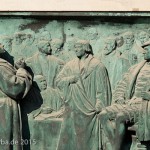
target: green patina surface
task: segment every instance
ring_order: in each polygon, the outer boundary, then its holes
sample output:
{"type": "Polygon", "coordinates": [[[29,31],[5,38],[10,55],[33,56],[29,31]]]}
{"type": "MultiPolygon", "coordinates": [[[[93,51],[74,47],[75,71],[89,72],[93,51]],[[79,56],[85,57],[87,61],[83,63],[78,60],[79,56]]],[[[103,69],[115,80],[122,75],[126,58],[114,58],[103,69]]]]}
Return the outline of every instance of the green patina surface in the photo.
{"type": "Polygon", "coordinates": [[[127,149],[133,150],[142,148],[149,149],[150,132],[149,127],[149,119],[150,81],[150,69],[149,65],[150,55],[150,25],[150,13],[145,12],[62,12],[0,12],[0,75],[1,79],[0,84],[0,100],[1,104],[0,111],[0,130],[0,149],[27,150],[98,150],[102,149],[107,150],[118,150],[127,149]],[[12,140],[16,140],[17,144],[8,145],[12,140]]]}

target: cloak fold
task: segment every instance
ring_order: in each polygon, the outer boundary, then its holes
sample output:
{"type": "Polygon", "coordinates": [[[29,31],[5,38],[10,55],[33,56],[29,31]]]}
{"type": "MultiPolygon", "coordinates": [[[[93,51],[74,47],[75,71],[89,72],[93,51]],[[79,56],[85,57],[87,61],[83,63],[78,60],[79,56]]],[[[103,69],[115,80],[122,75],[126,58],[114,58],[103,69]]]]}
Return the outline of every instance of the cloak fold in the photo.
{"type": "Polygon", "coordinates": [[[90,55],[85,61],[85,64],[83,68],[80,68],[79,63],[79,59],[77,58],[67,63],[59,74],[57,78],[57,85],[65,92],[64,98],[66,102],[66,106],[68,110],[65,116],[63,128],[61,134],[58,150],[98,150],[102,147],[101,143],[102,143],[101,135],[100,122],[97,116],[96,107],[95,109],[96,102],[100,100],[103,104],[103,106],[108,106],[111,102],[111,94],[109,81],[106,69],[105,68],[102,63],[90,55]],[[79,78],[78,82],[74,84],[70,84],[69,81],[74,74],[79,78]],[[65,139],[68,139],[67,144],[65,139]]]}

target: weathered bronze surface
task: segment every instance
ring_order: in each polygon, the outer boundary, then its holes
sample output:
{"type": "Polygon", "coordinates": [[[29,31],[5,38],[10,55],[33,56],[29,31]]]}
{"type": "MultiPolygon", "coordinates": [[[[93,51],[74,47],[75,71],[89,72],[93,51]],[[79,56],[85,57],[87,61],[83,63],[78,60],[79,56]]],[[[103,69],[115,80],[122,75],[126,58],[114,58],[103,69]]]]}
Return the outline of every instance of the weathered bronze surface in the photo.
{"type": "Polygon", "coordinates": [[[150,149],[150,110],[149,106],[150,94],[150,17],[150,13],[141,13],[89,12],[24,12],[0,12],[0,74],[1,78],[0,83],[0,150],[79,150],[143,150],[150,149]]]}

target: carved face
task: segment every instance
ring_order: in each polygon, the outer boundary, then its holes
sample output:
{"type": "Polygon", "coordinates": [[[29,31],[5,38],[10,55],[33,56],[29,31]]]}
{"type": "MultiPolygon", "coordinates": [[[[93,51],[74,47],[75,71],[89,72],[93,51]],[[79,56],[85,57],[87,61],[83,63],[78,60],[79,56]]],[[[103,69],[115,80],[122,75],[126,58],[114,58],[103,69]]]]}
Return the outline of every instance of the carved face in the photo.
{"type": "Polygon", "coordinates": [[[25,38],[25,35],[23,34],[16,34],[14,38],[14,43],[17,45],[23,44],[22,43],[25,38]]]}
{"type": "Polygon", "coordinates": [[[115,45],[115,40],[113,39],[108,39],[110,40],[106,40],[105,45],[106,43],[104,50],[105,50],[104,54],[105,52],[105,55],[109,54],[115,49],[116,43],[115,45]]]}
{"type": "Polygon", "coordinates": [[[121,47],[123,44],[123,37],[122,36],[118,36],[116,39],[117,47],[121,47]]]}
{"type": "Polygon", "coordinates": [[[147,33],[145,32],[141,32],[139,35],[139,39],[141,43],[142,44],[149,40],[149,37],[147,33]]]}
{"type": "Polygon", "coordinates": [[[42,53],[49,54],[51,53],[51,47],[49,42],[47,42],[42,46],[41,51],[42,53]]]}
{"type": "Polygon", "coordinates": [[[83,45],[78,43],[76,43],[75,46],[75,52],[77,57],[81,57],[85,55],[85,50],[83,45]]]}
{"type": "Polygon", "coordinates": [[[4,53],[5,51],[4,47],[1,43],[0,45],[0,54],[4,53]]]}
{"type": "Polygon", "coordinates": [[[134,43],[134,36],[131,34],[127,34],[129,35],[125,35],[123,38],[124,40],[124,44],[131,45],[134,43]]]}
{"type": "Polygon", "coordinates": [[[31,34],[26,34],[25,38],[25,42],[27,45],[31,45],[32,44],[34,40],[34,36],[31,34]]]}
{"type": "Polygon", "coordinates": [[[150,45],[149,45],[145,47],[144,50],[144,59],[146,60],[150,60],[150,45]]]}
{"type": "Polygon", "coordinates": [[[47,88],[47,83],[44,77],[43,78],[39,78],[37,81],[38,86],[42,92],[44,90],[47,88]]]}
{"type": "Polygon", "coordinates": [[[52,53],[55,54],[59,52],[60,51],[61,51],[62,42],[55,42],[51,43],[51,45],[52,53]]]}
{"type": "Polygon", "coordinates": [[[88,38],[91,40],[97,39],[98,37],[98,33],[96,29],[94,28],[90,28],[88,31],[88,38]]]}
{"type": "Polygon", "coordinates": [[[51,35],[48,31],[45,31],[41,32],[39,36],[40,36],[39,39],[40,41],[45,40],[46,41],[50,41],[51,39],[51,35]]]}

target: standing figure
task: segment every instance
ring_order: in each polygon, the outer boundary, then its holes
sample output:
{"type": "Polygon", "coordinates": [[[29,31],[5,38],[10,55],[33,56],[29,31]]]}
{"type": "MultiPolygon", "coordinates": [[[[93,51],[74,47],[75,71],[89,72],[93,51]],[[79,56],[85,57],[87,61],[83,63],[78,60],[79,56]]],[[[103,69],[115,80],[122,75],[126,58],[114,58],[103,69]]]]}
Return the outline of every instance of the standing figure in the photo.
{"type": "Polygon", "coordinates": [[[112,147],[113,150],[120,150],[121,148],[121,144],[122,144],[125,132],[125,122],[130,122],[139,124],[136,133],[139,140],[140,141],[149,141],[150,139],[150,116],[149,118],[150,112],[150,61],[150,42],[147,42],[149,43],[145,43],[142,47],[146,50],[144,52],[143,50],[145,60],[134,66],[130,68],[129,72],[125,74],[123,80],[120,81],[113,96],[113,105],[105,108],[103,110],[99,115],[100,120],[102,123],[105,133],[109,139],[111,143],[112,147]],[[114,125],[112,122],[113,120],[115,123],[114,125]]]}
{"type": "Polygon", "coordinates": [[[24,51],[23,53],[24,48],[23,44],[25,37],[25,33],[21,32],[16,32],[14,35],[14,37],[12,43],[12,50],[11,54],[13,55],[15,60],[20,60],[18,59],[24,58],[24,51]]]}
{"type": "Polygon", "coordinates": [[[2,54],[1,53],[1,58],[6,60],[7,61],[11,64],[14,65],[14,58],[15,57],[11,56],[12,46],[12,38],[10,36],[6,35],[5,36],[3,35],[1,36],[0,37],[0,42],[3,46],[4,45],[5,52],[2,54]]]}
{"type": "Polygon", "coordinates": [[[149,41],[149,37],[150,38],[148,33],[144,31],[141,31],[138,35],[138,39],[140,42],[140,46],[144,44],[145,42],[149,41]]]}
{"type": "Polygon", "coordinates": [[[63,41],[60,39],[52,39],[51,43],[50,41],[51,44],[52,54],[58,58],[64,60],[65,60],[64,52],[63,47],[63,41]]]}
{"type": "Polygon", "coordinates": [[[37,48],[34,41],[35,41],[35,35],[33,31],[32,32],[30,31],[29,33],[29,31],[25,33],[25,37],[24,42],[22,46],[25,48],[23,50],[22,48],[22,53],[24,53],[24,58],[27,58],[32,56],[37,50],[37,48]]]}
{"type": "MultiPolygon", "coordinates": [[[[32,82],[31,75],[24,69],[25,65],[23,61],[21,60],[19,61],[15,64],[16,68],[15,68],[9,63],[5,60],[0,58],[0,79],[1,77],[0,84],[0,132],[1,142],[5,142],[5,144],[0,143],[0,149],[3,150],[9,150],[7,149],[16,150],[22,150],[21,141],[21,128],[20,121],[21,123],[20,112],[20,108],[19,104],[21,99],[25,97],[29,90],[31,86],[32,82]]],[[[0,56],[4,51],[4,49],[2,45],[0,45],[0,56]]]]}
{"type": "Polygon", "coordinates": [[[99,58],[106,67],[106,69],[107,69],[110,81],[112,90],[114,90],[119,80],[120,81],[122,79],[123,75],[128,69],[130,66],[128,59],[121,57],[119,56],[121,55],[119,51],[116,50],[117,42],[116,43],[116,38],[114,37],[108,37],[105,41],[105,47],[102,53],[99,58]]]}
{"type": "Polygon", "coordinates": [[[38,42],[41,41],[46,41],[50,42],[51,40],[51,36],[50,32],[44,29],[41,29],[38,36],[38,42]]]}
{"type": "Polygon", "coordinates": [[[35,76],[38,75],[43,75],[45,77],[48,87],[55,87],[55,80],[57,75],[61,69],[64,64],[64,62],[58,58],[54,57],[56,56],[51,55],[51,47],[49,42],[47,41],[40,41],[37,46],[38,46],[38,48],[39,52],[34,55],[26,60],[27,65],[31,68],[35,76]]]}
{"type": "Polygon", "coordinates": [[[126,32],[123,34],[123,38],[124,42],[123,46],[118,49],[118,52],[119,50],[122,54],[121,56],[124,58],[128,59],[130,63],[130,65],[133,65],[138,63],[143,60],[144,60],[144,57],[142,51],[144,50],[139,46],[137,45],[135,41],[135,37],[133,33],[133,32],[128,31],[130,32],[126,32]]]}
{"type": "Polygon", "coordinates": [[[68,40],[67,38],[63,48],[64,57],[63,58],[64,61],[67,62],[75,58],[76,56],[75,52],[74,51],[74,47],[76,39],[74,38],[68,38],[68,40]]]}
{"type": "Polygon", "coordinates": [[[100,45],[101,41],[99,40],[99,36],[98,32],[96,28],[90,27],[87,32],[87,37],[90,42],[90,44],[94,53],[98,52],[100,48],[100,45]]]}
{"type": "Polygon", "coordinates": [[[103,107],[110,105],[111,101],[111,94],[109,81],[106,69],[102,63],[97,59],[93,57],[93,53],[91,48],[89,42],[85,40],[78,40],[75,44],[75,52],[78,57],[74,59],[66,64],[60,73],[58,74],[56,82],[58,87],[63,91],[66,105],[66,114],[64,118],[64,123],[62,131],[60,135],[60,141],[58,149],[63,150],[98,150],[102,147],[101,142],[101,138],[102,134],[100,126],[100,122],[97,119],[97,114],[101,108],[99,108],[101,102],[103,105],[103,107]]]}

